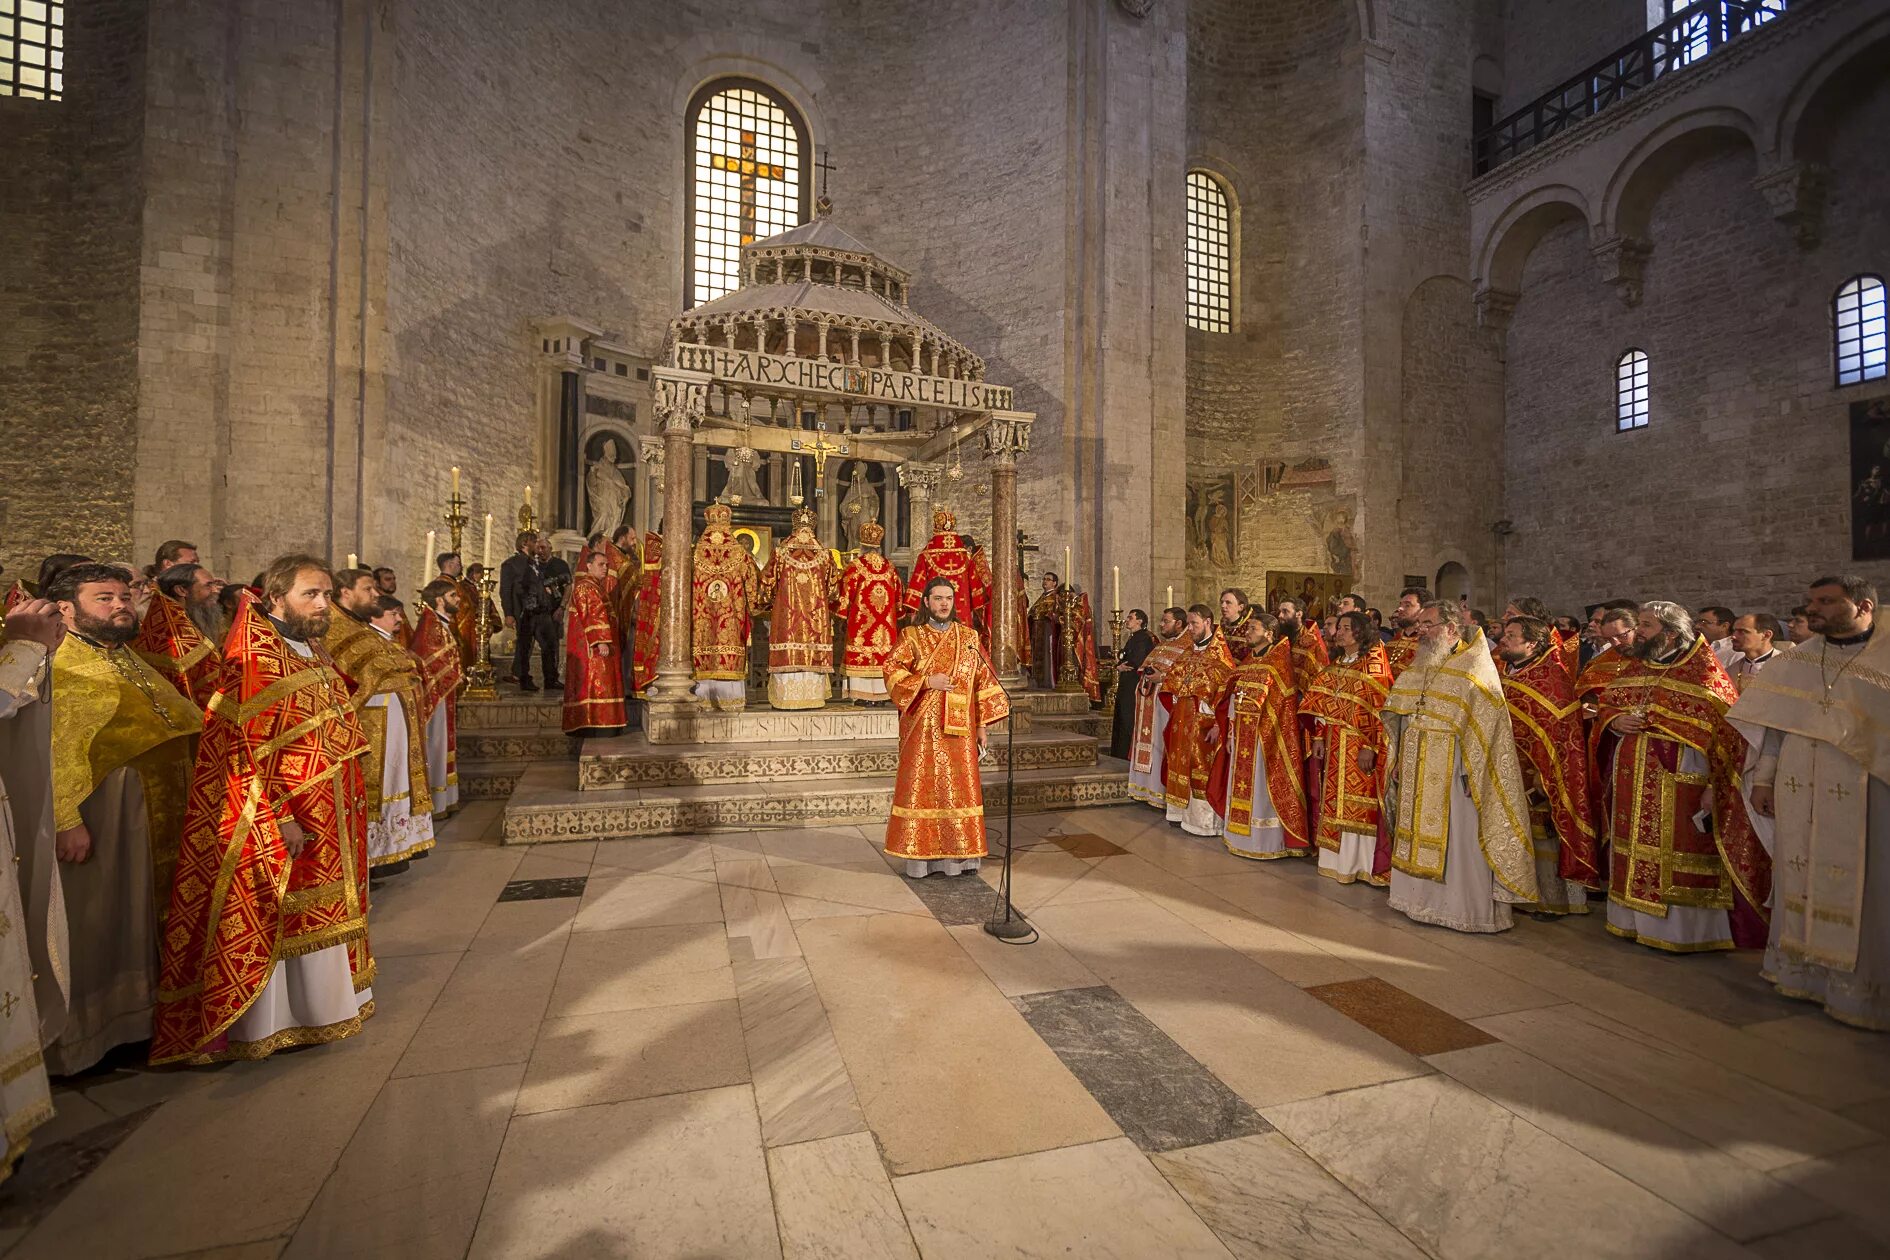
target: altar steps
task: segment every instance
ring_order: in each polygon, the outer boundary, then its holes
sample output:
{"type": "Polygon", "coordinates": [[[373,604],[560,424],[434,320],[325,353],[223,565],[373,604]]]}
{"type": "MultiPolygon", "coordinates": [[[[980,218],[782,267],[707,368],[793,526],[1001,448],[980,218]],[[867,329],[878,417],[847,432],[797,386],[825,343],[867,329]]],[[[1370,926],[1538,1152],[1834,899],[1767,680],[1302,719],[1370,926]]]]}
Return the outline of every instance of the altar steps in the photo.
{"type": "MultiPolygon", "coordinates": [[[[894,782],[891,773],[869,778],[819,778],[788,782],[722,782],[580,791],[574,766],[554,763],[531,765],[519,778],[504,812],[501,835],[507,845],[719,831],[744,831],[828,825],[883,825],[890,814],[894,782]]],[[[1016,811],[1025,814],[1122,803],[1128,800],[1122,762],[1067,768],[1019,770],[1015,773],[1016,811]]],[[[1005,806],[1007,772],[1001,768],[983,773],[986,816],[1001,816],[1005,806]]]]}
{"type": "MultiPolygon", "coordinates": [[[[578,786],[583,791],[748,782],[791,784],[813,779],[872,778],[896,774],[899,744],[896,738],[794,743],[735,743],[705,746],[652,745],[640,732],[610,738],[585,740],[578,761],[578,786]]],[[[1095,739],[1080,734],[1034,730],[1015,736],[1015,757],[1018,770],[1094,768],[1098,759],[1095,739]]],[[[993,768],[1003,769],[1013,747],[998,730],[992,738],[993,768]]]]}

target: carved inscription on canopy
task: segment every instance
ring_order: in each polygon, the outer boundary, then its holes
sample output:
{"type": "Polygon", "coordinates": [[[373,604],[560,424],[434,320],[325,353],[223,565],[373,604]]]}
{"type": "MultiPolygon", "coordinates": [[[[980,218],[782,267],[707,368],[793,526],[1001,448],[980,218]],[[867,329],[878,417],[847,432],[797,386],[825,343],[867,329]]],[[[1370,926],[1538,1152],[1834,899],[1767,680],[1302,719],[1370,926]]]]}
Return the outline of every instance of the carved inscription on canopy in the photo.
{"type": "Polygon", "coordinates": [[[861,366],[816,359],[786,357],[726,347],[684,343],[675,346],[675,364],[678,368],[710,374],[721,382],[738,385],[743,383],[790,392],[823,393],[966,411],[1011,410],[1012,388],[984,382],[909,373],[886,368],[861,366]]]}

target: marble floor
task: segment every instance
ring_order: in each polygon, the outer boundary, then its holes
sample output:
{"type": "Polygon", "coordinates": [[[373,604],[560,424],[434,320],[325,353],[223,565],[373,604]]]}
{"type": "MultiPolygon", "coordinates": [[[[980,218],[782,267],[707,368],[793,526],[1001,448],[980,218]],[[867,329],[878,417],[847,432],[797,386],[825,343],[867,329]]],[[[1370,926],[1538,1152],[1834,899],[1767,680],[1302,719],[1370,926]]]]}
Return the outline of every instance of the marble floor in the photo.
{"type": "Polygon", "coordinates": [[[1020,818],[1014,898],[1041,938],[1012,946],[981,931],[992,889],[975,879],[905,881],[856,827],[506,848],[497,843],[498,805],[475,803],[447,824],[437,854],[376,893],[377,1014],[361,1037],[252,1064],[157,1072],[126,1064],[68,1083],[16,1180],[0,1190],[0,1247],[9,1258],[220,1257],[1123,1257],[1877,1257],[1890,1255],[1890,1037],[1854,1032],[1769,991],[1750,956],[1669,957],[1607,938],[1596,915],[1477,938],[1408,923],[1374,890],[1322,881],[1307,862],[1246,863],[1131,806],[1020,818]]]}

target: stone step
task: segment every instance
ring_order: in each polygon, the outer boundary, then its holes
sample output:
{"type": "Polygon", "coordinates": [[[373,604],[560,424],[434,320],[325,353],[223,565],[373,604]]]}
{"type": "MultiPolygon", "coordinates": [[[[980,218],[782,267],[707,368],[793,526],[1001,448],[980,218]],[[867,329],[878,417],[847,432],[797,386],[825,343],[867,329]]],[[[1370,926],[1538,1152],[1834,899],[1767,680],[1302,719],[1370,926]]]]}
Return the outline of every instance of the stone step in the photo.
{"type": "Polygon", "coordinates": [[[497,700],[469,701],[462,696],[457,710],[458,726],[461,733],[473,730],[509,730],[524,729],[562,731],[562,693],[551,693],[551,699],[546,699],[543,694],[532,695],[522,694],[508,688],[502,691],[497,700]]]}
{"type": "Polygon", "coordinates": [[[462,800],[506,800],[511,797],[522,774],[533,764],[560,764],[555,762],[537,763],[519,760],[469,761],[462,758],[457,764],[458,783],[462,800]]]}
{"type": "MultiPolygon", "coordinates": [[[[585,739],[579,759],[578,786],[583,791],[744,782],[795,782],[808,779],[854,779],[891,778],[897,771],[898,739],[857,740],[842,744],[790,743],[731,744],[702,747],[651,744],[639,732],[617,737],[585,739]]],[[[1087,768],[1096,765],[1097,749],[1095,739],[1075,733],[1032,731],[1018,734],[1014,743],[1018,770],[1087,768]]],[[[993,739],[996,768],[1007,764],[1009,746],[1001,732],[993,739]]]]}
{"type": "Polygon", "coordinates": [[[1038,716],[1033,719],[1037,730],[1055,734],[1076,734],[1107,741],[1111,733],[1111,720],[1109,716],[1099,711],[1077,715],[1060,714],[1047,716],[1038,716]]]}
{"type": "Polygon", "coordinates": [[[1063,714],[1080,714],[1089,712],[1091,707],[1087,695],[1081,692],[1069,692],[1025,690],[1011,692],[1013,708],[1040,716],[1063,714]]]}
{"type": "MultiPolygon", "coordinates": [[[[802,784],[764,783],[724,783],[655,788],[579,791],[574,766],[542,764],[526,768],[504,812],[503,843],[518,844],[722,831],[741,831],[828,825],[883,825],[890,814],[894,784],[889,777],[858,781],[813,781],[802,784]]],[[[1024,814],[1127,802],[1124,766],[1116,761],[1113,768],[1043,769],[1016,772],[1016,811],[1024,814]]],[[[1006,773],[1000,770],[982,776],[987,815],[1000,815],[1005,807],[1006,773]]]]}
{"type": "Polygon", "coordinates": [[[580,741],[564,733],[560,727],[549,728],[533,727],[469,728],[462,726],[458,732],[458,755],[462,763],[511,760],[569,759],[577,757],[580,741]]]}

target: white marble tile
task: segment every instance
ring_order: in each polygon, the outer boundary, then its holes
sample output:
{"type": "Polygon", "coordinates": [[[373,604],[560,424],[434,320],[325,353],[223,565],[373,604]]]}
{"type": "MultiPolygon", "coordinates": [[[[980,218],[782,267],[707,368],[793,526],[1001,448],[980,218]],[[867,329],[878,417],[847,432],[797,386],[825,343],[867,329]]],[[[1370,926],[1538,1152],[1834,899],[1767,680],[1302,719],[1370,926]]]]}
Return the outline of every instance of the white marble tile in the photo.
{"type": "Polygon", "coordinates": [[[799,958],[741,961],[734,966],[741,1022],[765,1144],[769,1147],[858,1132],[867,1127],[823,1005],[804,960],[799,958]]]}
{"type": "Polygon", "coordinates": [[[788,862],[771,862],[775,881],[791,919],[802,918],[794,899],[799,898],[878,913],[895,912],[930,918],[930,914],[900,876],[896,875],[886,863],[869,857],[865,862],[851,864],[829,865],[788,862]]]}
{"type": "Polygon", "coordinates": [[[741,960],[799,957],[801,952],[790,918],[778,893],[724,881],[720,886],[723,913],[731,956],[741,960]]]}
{"type": "Polygon", "coordinates": [[[981,924],[948,927],[948,931],[997,988],[1007,997],[1071,988],[1091,987],[1103,983],[1040,927],[1038,940],[1026,945],[1007,943],[986,932],[981,924]]]}
{"type": "Polygon", "coordinates": [[[740,1086],[515,1117],[508,1132],[470,1251],[473,1260],[610,1260],[621,1257],[694,1256],[762,1260],[779,1255],[779,1242],[766,1165],[749,1088],[740,1086]]]}
{"type": "Polygon", "coordinates": [[[1424,1253],[1281,1134],[1267,1133],[1150,1156],[1155,1165],[1237,1258],[1244,1260],[1346,1260],[1366,1256],[1387,1260],[1423,1260],[1424,1253]]]}
{"type": "MultiPolygon", "coordinates": [[[[707,838],[687,836],[668,836],[603,840],[597,842],[593,860],[594,873],[601,875],[611,872],[665,874],[673,876],[702,878],[713,876],[715,847],[707,838]]],[[[716,837],[717,842],[731,838],[716,837]]]]}
{"type": "Polygon", "coordinates": [[[768,1159],[785,1260],[918,1260],[918,1255],[871,1135],[858,1133],[770,1149],[768,1159]]]}
{"type": "Polygon", "coordinates": [[[573,929],[579,932],[686,924],[723,922],[721,904],[711,865],[709,878],[699,880],[670,874],[593,875],[588,882],[573,929]]]}
{"type": "Polygon", "coordinates": [[[720,923],[704,923],[573,933],[550,996],[549,1015],[559,1017],[732,999],[735,995],[727,938],[720,923]]]}
{"type": "Polygon", "coordinates": [[[732,1000],[688,1005],[638,1009],[546,1020],[533,1051],[515,1108],[520,1115],[747,1083],[749,1071],[736,1004],[732,1000]]]}
{"type": "Polygon", "coordinates": [[[1157,1256],[1179,1260],[1225,1260],[1231,1253],[1126,1137],[902,1176],[893,1183],[915,1239],[927,1260],[968,1259],[1012,1260],[1080,1256],[1088,1260],[1140,1260],[1157,1256]]]}
{"type": "Polygon", "coordinates": [[[1412,1240],[1441,1260],[1512,1260],[1518,1256],[1657,1257],[1661,1260],[1733,1260],[1746,1254],[1729,1239],[1487,1099],[1444,1077],[1426,1076],[1262,1109],[1268,1121],[1412,1240]]]}

